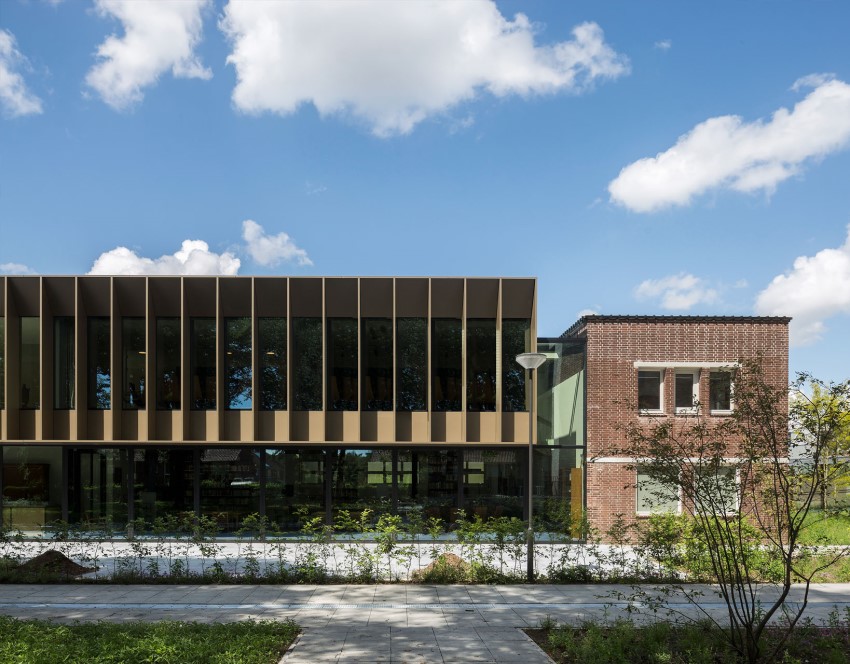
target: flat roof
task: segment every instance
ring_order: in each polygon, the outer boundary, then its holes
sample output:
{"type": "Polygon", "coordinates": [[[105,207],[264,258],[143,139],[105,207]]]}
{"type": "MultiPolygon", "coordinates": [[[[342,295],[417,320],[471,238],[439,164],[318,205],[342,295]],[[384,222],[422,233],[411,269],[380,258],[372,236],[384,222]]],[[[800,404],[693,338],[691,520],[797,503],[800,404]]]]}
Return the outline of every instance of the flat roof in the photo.
{"type": "Polygon", "coordinates": [[[732,324],[787,324],[791,321],[791,317],[783,316],[743,316],[701,315],[600,315],[596,314],[581,317],[562,334],[560,338],[567,338],[572,336],[589,323],[709,323],[732,324]]]}

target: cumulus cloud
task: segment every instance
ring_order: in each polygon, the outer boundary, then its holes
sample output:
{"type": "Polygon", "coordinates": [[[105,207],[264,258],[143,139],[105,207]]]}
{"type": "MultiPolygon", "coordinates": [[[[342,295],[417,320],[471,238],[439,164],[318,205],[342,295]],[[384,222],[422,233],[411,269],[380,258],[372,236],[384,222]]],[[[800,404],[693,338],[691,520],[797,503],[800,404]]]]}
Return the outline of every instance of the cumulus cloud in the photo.
{"type": "Polygon", "coordinates": [[[709,287],[704,280],[688,273],[681,273],[677,275],[670,275],[656,280],[648,279],[639,284],[635,290],[635,295],[640,301],[649,299],[658,300],[662,308],[670,310],[687,310],[698,304],[709,304],[715,302],[718,298],[717,290],[709,287]]]}
{"type": "Polygon", "coordinates": [[[850,226],[848,226],[848,234],[844,244],[835,249],[827,248],[811,256],[801,256],[795,259],[791,270],[774,278],[771,282],[757,297],[755,308],[758,313],[764,315],[788,315],[793,317],[790,327],[790,340],[793,345],[801,346],[816,342],[825,330],[825,320],[835,315],[850,314],[850,226]]]}
{"type": "Polygon", "coordinates": [[[26,265],[18,263],[9,262],[0,264],[0,274],[9,274],[18,275],[35,274],[35,271],[30,268],[26,265]]]}
{"type": "Polygon", "coordinates": [[[235,67],[238,81],[232,96],[236,108],[247,113],[273,112],[283,115],[294,113],[302,104],[312,104],[322,116],[346,114],[368,124],[374,134],[384,137],[408,133],[420,122],[486,92],[496,96],[581,92],[598,80],[617,78],[629,72],[629,60],[606,44],[602,29],[594,22],[575,26],[570,40],[544,46],[535,44],[535,27],[523,13],[507,20],[491,0],[442,2],[365,0],[345,2],[239,2],[232,0],[226,5],[220,27],[233,46],[227,62],[235,67]]]}
{"type": "Polygon", "coordinates": [[[814,86],[813,90],[790,111],[784,108],[777,110],[770,119],[746,122],[739,116],[720,116],[706,120],[681,137],[673,147],[653,157],[641,159],[625,167],[608,187],[611,200],[635,212],[653,212],[667,207],[689,205],[696,196],[713,189],[728,188],[742,192],[773,192],[778,184],[800,172],[806,163],[850,146],[850,84],[821,75],[810,75],[795,83],[794,90],[814,86]]]}
{"type": "Polygon", "coordinates": [[[246,244],[246,249],[253,260],[257,263],[264,266],[275,266],[282,262],[290,262],[305,266],[313,264],[306,251],[298,247],[286,232],[281,232],[276,235],[266,234],[262,226],[252,220],[244,220],[243,225],[243,239],[246,244]]]}
{"type": "Polygon", "coordinates": [[[210,251],[207,243],[200,240],[183,240],[180,250],[173,254],[154,259],[142,257],[126,247],[120,246],[103,253],[97,258],[88,274],[115,275],[236,275],[241,265],[240,260],[230,252],[219,254],[210,251]]]}
{"type": "Polygon", "coordinates": [[[154,84],[161,75],[170,70],[175,77],[209,79],[212,75],[211,71],[203,66],[195,51],[202,37],[202,11],[211,4],[209,0],[95,0],[97,9],[101,15],[117,19],[124,27],[124,36],[110,35],[98,48],[97,55],[98,61],[86,76],[86,83],[97,92],[106,103],[117,110],[125,109],[142,100],[144,89],[154,84]]]}
{"type": "Polygon", "coordinates": [[[42,113],[42,101],[29,90],[22,76],[16,69],[28,66],[28,62],[16,47],[16,41],[14,35],[9,31],[0,29],[0,106],[6,115],[13,117],[42,113]]]}

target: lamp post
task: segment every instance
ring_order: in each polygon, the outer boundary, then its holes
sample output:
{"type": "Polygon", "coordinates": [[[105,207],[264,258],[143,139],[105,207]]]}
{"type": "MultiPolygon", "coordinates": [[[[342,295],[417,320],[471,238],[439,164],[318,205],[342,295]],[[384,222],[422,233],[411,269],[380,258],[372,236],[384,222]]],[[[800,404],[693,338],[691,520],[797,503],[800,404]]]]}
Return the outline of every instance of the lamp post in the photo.
{"type": "Polygon", "coordinates": [[[534,412],[534,370],[540,367],[546,360],[546,355],[542,353],[523,353],[516,356],[516,362],[529,372],[529,384],[531,392],[529,411],[528,473],[527,490],[527,516],[528,520],[527,539],[527,581],[531,584],[534,580],[534,568],[533,545],[534,541],[533,524],[533,492],[532,488],[533,476],[533,452],[534,412]]]}

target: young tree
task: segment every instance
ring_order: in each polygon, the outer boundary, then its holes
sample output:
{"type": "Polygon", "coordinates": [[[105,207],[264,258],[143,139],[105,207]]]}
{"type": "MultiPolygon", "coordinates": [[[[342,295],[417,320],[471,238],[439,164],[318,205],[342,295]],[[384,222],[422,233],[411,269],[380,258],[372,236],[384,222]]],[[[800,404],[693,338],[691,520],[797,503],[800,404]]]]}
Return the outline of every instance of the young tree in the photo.
{"type": "Polygon", "coordinates": [[[804,570],[800,563],[809,551],[799,543],[805,520],[822,485],[848,476],[848,461],[833,457],[834,463],[824,465],[848,416],[850,382],[827,385],[802,374],[791,386],[791,395],[797,395],[807,383],[816,384],[822,397],[816,400],[789,395],[786,387],[773,384],[765,378],[760,360],[742,362],[733,375],[734,408],[730,417],[709,417],[695,404],[695,415],[688,418],[669,418],[653,426],[636,422],[626,427],[626,444],[613,452],[636,460],[634,465],[650,476],[660,499],[679,493],[685,510],[692,520],[692,532],[708,559],[710,571],[726,604],[727,628],[695,602],[706,617],[729,636],[731,645],[749,662],[774,660],[806,609],[811,578],[846,554],[844,549],[829,552],[814,569],[804,570]],[[783,633],[769,652],[765,652],[762,638],[769,623],[781,615],[783,633]],[[803,583],[802,600],[790,601],[789,594],[797,578],[803,583]]]}
{"type": "Polygon", "coordinates": [[[828,388],[820,381],[809,379],[811,394],[799,390],[793,397],[801,415],[805,415],[809,421],[809,427],[834,427],[823,455],[821,465],[811,470],[819,475],[819,500],[821,510],[828,510],[828,493],[835,494],[841,486],[846,486],[849,478],[844,474],[830,472],[833,467],[847,462],[850,458],[850,406],[847,392],[828,388]]]}

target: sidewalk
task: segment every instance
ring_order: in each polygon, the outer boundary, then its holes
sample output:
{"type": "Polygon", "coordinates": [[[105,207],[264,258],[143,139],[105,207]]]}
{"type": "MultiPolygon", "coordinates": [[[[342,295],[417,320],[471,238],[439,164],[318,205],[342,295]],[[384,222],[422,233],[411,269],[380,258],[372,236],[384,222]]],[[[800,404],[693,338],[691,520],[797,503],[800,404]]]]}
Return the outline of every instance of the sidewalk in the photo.
{"type": "MultiPolygon", "coordinates": [[[[352,585],[74,585],[0,585],[0,613],[21,618],[39,618],[66,622],[102,620],[112,622],[167,620],[206,622],[293,618],[305,631],[285,657],[284,662],[488,662],[533,664],[550,661],[519,628],[535,627],[548,617],[563,623],[612,620],[644,608],[619,598],[633,593],[630,585],[506,585],[502,586],[352,585]]],[[[850,606],[850,584],[821,584],[812,586],[806,614],[817,622],[826,618],[833,607],[850,606]]],[[[726,607],[709,586],[691,586],[705,593],[699,605],[722,621],[726,607]]],[[[689,616],[697,616],[697,610],[682,597],[669,598],[669,605],[689,616]]],[[[802,587],[794,587],[792,598],[799,601],[802,587]]],[[[643,612],[637,619],[659,619],[643,612]]]]}

